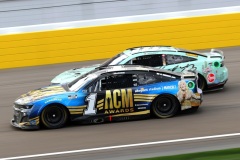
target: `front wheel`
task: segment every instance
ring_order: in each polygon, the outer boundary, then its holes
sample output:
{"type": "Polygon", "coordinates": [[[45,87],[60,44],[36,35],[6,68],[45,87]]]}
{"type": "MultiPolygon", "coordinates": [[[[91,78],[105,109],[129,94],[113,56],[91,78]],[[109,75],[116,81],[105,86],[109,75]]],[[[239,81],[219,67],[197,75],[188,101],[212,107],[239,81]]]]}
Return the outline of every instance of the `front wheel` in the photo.
{"type": "Polygon", "coordinates": [[[63,127],[66,123],[68,118],[68,114],[65,108],[61,106],[55,105],[50,105],[52,106],[47,106],[43,111],[41,115],[41,119],[42,123],[46,128],[53,129],[59,128],[63,127]]]}
{"type": "Polygon", "coordinates": [[[157,99],[155,99],[152,106],[152,110],[154,114],[155,115],[160,118],[166,118],[174,116],[177,112],[179,108],[179,104],[176,98],[171,95],[164,95],[157,97],[157,99]]]}

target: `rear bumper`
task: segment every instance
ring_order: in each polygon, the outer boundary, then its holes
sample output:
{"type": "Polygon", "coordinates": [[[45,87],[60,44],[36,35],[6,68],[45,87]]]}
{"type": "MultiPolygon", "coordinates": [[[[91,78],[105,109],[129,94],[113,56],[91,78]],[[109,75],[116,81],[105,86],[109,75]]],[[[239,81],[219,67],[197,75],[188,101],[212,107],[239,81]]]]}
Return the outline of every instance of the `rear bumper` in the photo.
{"type": "Polygon", "coordinates": [[[224,85],[225,85],[228,80],[228,70],[226,66],[222,67],[221,67],[217,69],[217,70],[212,73],[215,74],[215,78],[214,82],[210,83],[208,80],[208,77],[206,77],[207,85],[206,91],[207,90],[222,89],[224,85]]]}
{"type": "Polygon", "coordinates": [[[220,89],[222,89],[228,80],[227,78],[225,81],[215,84],[209,84],[207,90],[220,89]]]}

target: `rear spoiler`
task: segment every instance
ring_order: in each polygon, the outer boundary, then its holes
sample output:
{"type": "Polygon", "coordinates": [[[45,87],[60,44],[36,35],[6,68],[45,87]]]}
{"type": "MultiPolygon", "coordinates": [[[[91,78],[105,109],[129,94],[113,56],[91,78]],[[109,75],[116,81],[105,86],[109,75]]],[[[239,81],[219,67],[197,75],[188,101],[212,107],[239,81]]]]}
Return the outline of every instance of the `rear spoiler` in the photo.
{"type": "Polygon", "coordinates": [[[220,54],[223,58],[224,60],[225,57],[223,51],[216,49],[211,49],[210,53],[216,53],[220,54]]]}
{"type": "Polygon", "coordinates": [[[194,79],[198,78],[198,73],[193,71],[184,71],[183,73],[182,71],[182,75],[181,78],[184,79],[194,79]]]}

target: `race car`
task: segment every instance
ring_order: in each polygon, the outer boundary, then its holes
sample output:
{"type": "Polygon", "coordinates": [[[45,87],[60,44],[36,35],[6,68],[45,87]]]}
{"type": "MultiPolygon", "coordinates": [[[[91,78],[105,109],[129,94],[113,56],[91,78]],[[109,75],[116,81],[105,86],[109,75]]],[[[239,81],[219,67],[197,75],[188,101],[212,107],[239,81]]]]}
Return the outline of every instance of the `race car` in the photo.
{"type": "Polygon", "coordinates": [[[97,69],[86,74],[67,84],[49,86],[34,90],[20,96],[14,103],[14,114],[11,123],[14,126],[23,129],[37,129],[41,126],[51,129],[63,127],[69,121],[79,121],[83,123],[98,123],[118,121],[129,120],[141,118],[148,118],[152,115],[162,118],[166,118],[174,116],[179,111],[189,109],[191,112],[196,110],[201,105],[202,99],[202,90],[197,87],[197,75],[191,72],[181,73],[177,73],[160,69],[144,66],[126,65],[128,66],[110,66],[101,69],[97,69]]]}
{"type": "Polygon", "coordinates": [[[176,72],[191,71],[198,73],[198,85],[202,90],[221,89],[223,88],[228,79],[228,70],[224,64],[224,58],[223,52],[219,50],[213,49],[209,52],[201,53],[194,51],[185,50],[185,49],[176,48],[169,46],[144,46],[142,47],[130,48],[103,63],[81,68],[75,68],[64,72],[55,77],[51,82],[53,84],[66,83],[70,82],[84,74],[99,67],[103,67],[115,65],[142,65],[154,67],[169,70],[176,72]]]}

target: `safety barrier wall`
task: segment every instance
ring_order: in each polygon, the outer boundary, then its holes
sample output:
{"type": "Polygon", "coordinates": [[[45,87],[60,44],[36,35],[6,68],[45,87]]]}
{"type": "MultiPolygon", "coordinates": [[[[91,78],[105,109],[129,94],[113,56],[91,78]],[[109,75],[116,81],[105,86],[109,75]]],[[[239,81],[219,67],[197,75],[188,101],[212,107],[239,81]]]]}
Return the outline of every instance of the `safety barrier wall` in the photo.
{"type": "Polygon", "coordinates": [[[157,45],[168,45],[190,49],[201,49],[234,46],[240,45],[240,13],[234,13],[230,14],[226,14],[206,16],[185,18],[152,21],[120,24],[101,26],[80,28],[39,32],[27,33],[23,34],[5,35],[0,36],[0,69],[9,68],[40,65],[90,60],[92,60],[108,58],[128,48],[136,46],[157,45]]]}
{"type": "Polygon", "coordinates": [[[160,13],[172,12],[176,12],[190,10],[195,10],[211,8],[215,8],[235,6],[239,6],[240,4],[239,0],[0,0],[0,28],[7,27],[25,26],[30,25],[64,22],[79,21],[97,19],[138,15],[160,13]]]}

